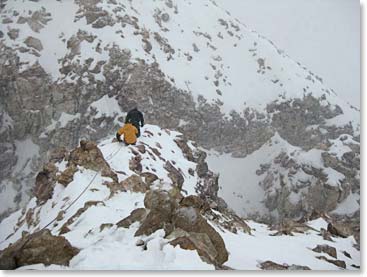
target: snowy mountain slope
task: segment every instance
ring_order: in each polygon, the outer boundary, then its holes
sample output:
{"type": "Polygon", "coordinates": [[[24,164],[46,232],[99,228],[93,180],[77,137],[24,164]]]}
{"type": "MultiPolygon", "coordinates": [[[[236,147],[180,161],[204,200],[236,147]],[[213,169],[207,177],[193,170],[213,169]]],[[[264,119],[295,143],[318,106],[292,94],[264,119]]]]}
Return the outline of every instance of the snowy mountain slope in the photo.
{"type": "MultiPolygon", "coordinates": [[[[294,212],[283,216],[298,217],[313,210],[328,212],[336,209],[340,215],[359,210],[359,111],[340,99],[318,76],[294,61],[265,38],[237,20],[213,1],[120,1],[114,0],[92,1],[82,0],[44,1],[15,1],[4,1],[1,8],[0,43],[0,135],[2,139],[0,143],[0,198],[6,200],[0,211],[0,218],[25,205],[28,201],[36,175],[53,150],[61,146],[71,149],[77,146],[81,138],[99,142],[117,130],[129,109],[136,104],[143,111],[147,122],[181,132],[209,151],[216,151],[219,156],[210,165],[220,174],[220,194],[239,214],[277,218],[285,203],[297,204],[294,212]],[[272,162],[283,152],[289,152],[284,148],[296,149],[300,154],[315,153],[318,159],[325,153],[317,167],[325,173],[309,172],[307,186],[301,189],[304,161],[299,161],[291,170],[272,162]],[[326,175],[339,176],[337,182],[346,176],[341,187],[332,181],[330,203],[322,209],[312,201],[298,205],[306,193],[316,186],[325,192],[330,184],[326,175]],[[283,193],[279,189],[280,176],[290,173],[296,175],[287,187],[293,194],[283,193]],[[267,143],[277,135],[285,148],[269,147],[267,143]],[[261,165],[271,165],[262,176],[255,172],[262,169],[261,165]],[[240,174],[232,174],[227,165],[230,161],[240,174]],[[347,136],[351,142],[352,146],[344,145],[341,139],[347,136]],[[275,180],[264,187],[258,185],[265,180],[275,180]],[[273,150],[275,155],[266,155],[273,150]]],[[[307,156],[307,163],[313,160],[313,156],[307,156]]]]}
{"type": "MultiPolygon", "coordinates": [[[[63,74],[60,70],[63,63],[71,64],[75,62],[81,65],[86,64],[88,59],[94,58],[88,67],[92,70],[98,64],[106,63],[109,58],[108,50],[114,44],[130,50],[133,59],[141,59],[149,63],[157,62],[169,82],[174,80],[173,85],[183,90],[189,90],[196,97],[202,94],[210,103],[223,102],[221,109],[227,114],[233,109],[240,112],[247,106],[261,110],[265,109],[267,104],[277,99],[289,99],[311,93],[316,97],[326,96],[327,102],[341,107],[349,120],[358,122],[359,114],[336,96],[334,92],[323,84],[322,79],[294,61],[281,51],[270,41],[253,31],[237,20],[211,0],[205,1],[137,1],[23,1],[7,1],[2,12],[3,24],[1,29],[6,45],[16,49],[21,61],[25,63],[24,68],[37,61],[56,80],[65,78],[70,81],[74,73],[63,74]],[[39,41],[41,46],[31,45],[30,51],[22,52],[30,35],[39,41]],[[18,30],[18,36],[14,39],[4,35],[11,30],[18,30]],[[78,34],[84,38],[74,46],[72,37],[78,34]]],[[[96,79],[105,80],[102,73],[94,73],[96,79]]],[[[79,76],[84,80],[85,76],[79,76]]]]}
{"type": "Polygon", "coordinates": [[[343,135],[334,140],[330,140],[331,146],[327,149],[313,149],[306,151],[290,144],[276,133],[264,146],[245,158],[236,158],[212,152],[208,157],[208,164],[213,171],[220,174],[219,182],[220,188],[218,194],[226,200],[237,213],[244,216],[283,217],[298,217],[310,214],[315,210],[333,212],[350,216],[359,211],[359,177],[360,173],[359,166],[359,156],[348,157],[352,152],[350,147],[358,147],[359,143],[353,140],[351,136],[343,135]],[[353,172],[343,169],[341,164],[346,163],[348,159],[354,159],[353,172]],[[331,163],[328,157],[334,157],[331,163]],[[265,164],[264,161],[272,161],[265,164]]]}
{"type": "Polygon", "coordinates": [[[25,208],[14,213],[0,223],[0,265],[9,267],[9,253],[15,253],[19,269],[146,269],[197,270],[230,269],[252,270],[269,269],[273,266],[284,269],[299,269],[336,270],[341,268],[354,269],[360,265],[359,251],[353,247],[356,242],[352,236],[340,237],[327,232],[329,218],[321,218],[303,224],[295,222],[284,229],[271,229],[266,225],[244,220],[236,216],[222,204],[216,196],[214,182],[208,187],[202,186],[213,176],[209,169],[204,173],[200,164],[200,151],[192,143],[184,141],[181,134],[151,125],[145,125],[137,146],[122,146],[108,138],[97,147],[88,141],[69,153],[55,155],[44,168],[56,167],[55,180],[50,182],[38,176],[33,197],[25,208]],[[151,230],[145,226],[150,214],[159,211],[159,222],[165,220],[167,199],[176,199],[175,216],[171,219],[174,226],[160,225],[151,230]],[[45,227],[50,230],[51,238],[68,240],[61,254],[56,243],[54,250],[46,246],[35,248],[33,241],[43,237],[43,233],[36,233],[45,227]],[[227,258],[219,265],[210,260],[220,250],[228,253],[227,258]],[[69,248],[73,248],[73,254],[62,263],[57,261],[69,252],[69,248]],[[135,216],[140,210],[146,210],[148,214],[145,219],[135,216]],[[27,238],[27,232],[34,234],[25,246],[18,248],[27,238]],[[220,248],[215,233],[224,241],[224,248],[220,248]],[[141,176],[142,180],[128,182],[134,176],[141,176]],[[74,163],[78,164],[73,174],[68,175],[74,163]],[[163,160],[171,163],[176,170],[169,169],[163,160]],[[178,228],[181,216],[186,224],[178,228]],[[205,198],[206,207],[199,205],[205,198]],[[27,256],[28,251],[34,251],[31,257],[27,256]],[[40,187],[40,182],[44,182],[48,186],[40,187]],[[148,234],[136,234],[143,230],[148,234]],[[176,177],[178,171],[183,178],[176,177]],[[98,147],[104,159],[100,157],[98,147]],[[44,193],[51,189],[51,194],[44,193]],[[162,200],[159,195],[166,195],[162,200]]]}

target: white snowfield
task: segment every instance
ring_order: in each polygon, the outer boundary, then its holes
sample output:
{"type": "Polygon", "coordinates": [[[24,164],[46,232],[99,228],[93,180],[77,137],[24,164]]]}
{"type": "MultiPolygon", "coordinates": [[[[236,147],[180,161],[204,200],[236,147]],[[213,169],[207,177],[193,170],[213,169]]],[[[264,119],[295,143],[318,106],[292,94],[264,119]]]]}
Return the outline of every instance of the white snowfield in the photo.
{"type": "MultiPolygon", "coordinates": [[[[24,48],[26,37],[31,36],[42,42],[42,50],[38,51],[39,58],[30,52],[17,51],[25,69],[37,61],[50,74],[54,80],[74,82],[80,77],[83,81],[88,82],[82,75],[72,81],[71,74],[65,75],[59,72],[63,58],[70,54],[67,41],[80,30],[96,36],[93,42],[81,41],[80,50],[70,62],[83,64],[89,57],[94,59],[90,67],[91,71],[99,61],[108,61],[110,48],[114,45],[130,51],[133,60],[141,59],[150,64],[156,61],[170,83],[181,89],[191,92],[195,99],[201,94],[211,103],[223,102],[221,109],[226,115],[233,109],[241,114],[246,106],[263,111],[267,104],[275,100],[282,101],[310,93],[316,97],[327,96],[324,105],[339,105],[345,113],[338,120],[330,121],[330,125],[346,124],[351,121],[357,130],[359,125],[359,111],[355,109],[324,84],[321,78],[299,63],[294,61],[269,40],[252,30],[216,4],[214,0],[191,1],[187,0],[178,1],[164,0],[149,1],[141,0],[128,1],[124,0],[111,1],[101,0],[96,6],[107,13],[116,22],[121,18],[128,17],[127,23],[120,22],[98,28],[88,25],[85,17],[79,17],[82,13],[79,4],[71,0],[54,1],[42,0],[36,2],[19,0],[7,1],[3,12],[2,18],[11,18],[12,22],[0,25],[6,45],[16,49],[24,48]],[[46,17],[49,21],[42,23],[40,28],[36,30],[26,23],[20,24],[18,20],[22,16],[27,18],[29,13],[43,10],[51,15],[46,17]],[[7,34],[10,29],[19,29],[19,36],[12,40],[7,34]],[[151,49],[144,51],[147,42],[151,45],[151,49]],[[14,16],[14,11],[20,15],[14,16]]],[[[103,73],[95,73],[95,79],[104,80],[103,73]]]]}
{"type": "MultiPolygon", "coordinates": [[[[93,171],[80,167],[74,176],[74,180],[66,187],[57,183],[52,198],[38,207],[33,197],[25,209],[14,213],[0,223],[0,251],[19,239],[23,231],[36,232],[58,216],[59,212],[69,206],[92,180],[90,187],[65,213],[63,218],[56,221],[48,227],[54,235],[59,235],[61,226],[89,201],[101,201],[97,205],[89,207],[76,218],[68,227],[70,231],[62,235],[74,246],[82,250],[70,262],[69,267],[54,265],[46,266],[42,264],[30,265],[19,269],[76,270],[85,269],[118,270],[214,270],[214,266],[203,262],[195,250],[183,250],[179,246],[173,247],[165,237],[165,230],[159,230],[149,236],[133,237],[139,226],[139,221],[126,228],[117,228],[116,223],[127,216],[136,208],[144,207],[144,194],[127,191],[117,193],[110,198],[110,189],[102,183],[111,179],[93,171]],[[17,227],[17,223],[24,219],[29,209],[33,209],[33,222],[30,227],[25,221],[17,227]],[[147,249],[145,250],[135,244],[140,238],[147,242],[147,249]],[[112,223],[112,227],[100,228],[102,224],[112,223]]],[[[352,265],[360,266],[360,253],[352,246],[356,243],[353,237],[343,238],[335,238],[333,242],[325,241],[320,234],[320,228],[326,228],[327,224],[322,218],[308,223],[314,230],[292,236],[270,236],[276,231],[270,231],[268,226],[251,221],[247,221],[252,230],[251,235],[240,232],[236,234],[227,231],[208,220],[222,237],[229,253],[229,258],[225,265],[238,270],[259,270],[259,263],[269,260],[281,264],[306,266],[318,270],[339,270],[337,266],[316,258],[316,256],[323,256],[333,260],[335,259],[323,253],[316,253],[311,250],[319,244],[327,244],[337,249],[337,258],[346,261],[347,269],[355,269],[352,265]],[[343,251],[349,252],[351,258],[344,257],[343,251]]],[[[158,147],[161,157],[168,161],[175,161],[174,166],[183,173],[184,181],[182,194],[186,195],[195,194],[195,187],[198,180],[196,173],[192,176],[186,173],[191,168],[195,169],[196,164],[187,160],[174,140],[181,134],[151,125],[145,125],[137,145],[144,144],[147,150],[142,156],[143,172],[152,172],[160,178],[153,183],[153,189],[171,186],[163,163],[153,152],[149,154],[150,150],[158,147]]],[[[132,152],[138,146],[123,146],[110,138],[100,142],[99,147],[111,167],[118,175],[120,181],[135,173],[129,170],[129,159],[134,156],[132,152]]],[[[57,164],[60,170],[65,170],[65,161],[57,164]]]]}

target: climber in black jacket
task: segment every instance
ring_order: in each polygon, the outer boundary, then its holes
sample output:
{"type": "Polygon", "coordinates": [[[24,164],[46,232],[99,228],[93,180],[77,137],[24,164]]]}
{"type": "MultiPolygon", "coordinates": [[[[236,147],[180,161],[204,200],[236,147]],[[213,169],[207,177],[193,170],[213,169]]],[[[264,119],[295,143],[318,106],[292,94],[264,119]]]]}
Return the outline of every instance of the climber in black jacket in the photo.
{"type": "Polygon", "coordinates": [[[144,125],[144,118],[142,113],[136,108],[135,108],[131,110],[130,110],[127,115],[125,120],[125,124],[128,123],[130,123],[135,126],[138,130],[137,138],[138,137],[140,136],[140,127],[143,127],[144,125]]]}

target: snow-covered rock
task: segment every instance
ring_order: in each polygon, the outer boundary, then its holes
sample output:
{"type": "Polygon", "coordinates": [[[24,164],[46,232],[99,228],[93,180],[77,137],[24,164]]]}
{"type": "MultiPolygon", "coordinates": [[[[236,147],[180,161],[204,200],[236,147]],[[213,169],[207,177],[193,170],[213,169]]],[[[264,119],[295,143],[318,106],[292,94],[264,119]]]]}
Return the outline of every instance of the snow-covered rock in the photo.
{"type": "MultiPolygon", "coordinates": [[[[82,141],[79,147],[54,162],[56,172],[47,185],[51,188],[49,198],[39,201],[37,193],[24,208],[15,212],[0,223],[0,264],[2,268],[39,269],[114,269],[161,269],[179,270],[238,269],[259,270],[270,264],[278,264],[287,269],[358,269],[360,262],[360,252],[352,246],[357,242],[348,232],[335,231],[328,233],[328,217],[304,223],[298,223],[286,233],[280,233],[266,225],[242,219],[232,211],[218,204],[217,185],[211,190],[201,184],[216,176],[209,170],[199,178],[197,164],[206,160],[199,159],[201,150],[193,146],[193,141],[185,141],[182,134],[152,125],[145,125],[136,146],[125,146],[109,138],[101,142],[98,146],[91,142],[82,141]],[[183,182],[179,185],[164,165],[168,162],[183,176],[183,182]],[[70,182],[62,184],[56,180],[71,167],[75,167],[70,182]],[[328,253],[313,251],[322,244],[324,249],[335,249],[332,256],[328,253]],[[139,156],[140,170],[130,166],[130,161],[139,156]],[[134,181],[130,180],[130,185],[122,185],[132,176],[142,176],[134,181]],[[49,247],[53,242],[56,250],[48,257],[49,247]],[[323,231],[329,234],[330,241],[324,240],[323,231]],[[67,252],[59,252],[60,247],[67,247],[67,252]],[[31,257],[27,256],[30,250],[35,254],[31,257]],[[134,185],[148,189],[135,189],[134,185]],[[41,246],[49,241],[47,248],[41,246]],[[193,156],[187,154],[189,148],[193,156]],[[180,149],[186,149],[186,154],[180,149]],[[45,234],[47,239],[41,239],[45,234]]],[[[334,230],[343,230],[335,224],[334,230]]]]}
{"type": "MultiPolygon", "coordinates": [[[[0,162],[1,198],[6,200],[0,210],[1,218],[28,202],[36,176],[54,149],[61,147],[75,148],[81,139],[101,141],[116,131],[128,110],[137,105],[144,113],[147,122],[181,132],[207,150],[217,151],[211,167],[222,176],[216,182],[212,178],[201,184],[200,190],[212,195],[216,184],[221,187],[219,194],[225,199],[228,205],[242,215],[257,215],[264,219],[294,218],[318,210],[353,215],[359,210],[359,156],[360,112],[338,96],[317,74],[295,61],[266,38],[232,16],[213,0],[193,1],[156,0],[147,2],[143,0],[130,1],[118,0],[32,1],[14,0],[4,2],[1,9],[0,42],[0,162]],[[276,163],[277,157],[285,152],[287,160],[292,151],[297,154],[294,166],[276,163]],[[279,138],[281,147],[268,145],[275,138],[279,138]],[[327,200],[318,205],[326,192],[327,200]],[[231,171],[229,164],[238,171],[231,171]]],[[[177,182],[182,183],[182,177],[173,169],[174,165],[169,160],[164,169],[177,182]]],[[[198,162],[199,175],[206,173],[207,164],[198,162]]],[[[63,174],[65,184],[74,168],[63,174]]],[[[139,166],[139,161],[132,160],[132,165],[139,166]]]]}

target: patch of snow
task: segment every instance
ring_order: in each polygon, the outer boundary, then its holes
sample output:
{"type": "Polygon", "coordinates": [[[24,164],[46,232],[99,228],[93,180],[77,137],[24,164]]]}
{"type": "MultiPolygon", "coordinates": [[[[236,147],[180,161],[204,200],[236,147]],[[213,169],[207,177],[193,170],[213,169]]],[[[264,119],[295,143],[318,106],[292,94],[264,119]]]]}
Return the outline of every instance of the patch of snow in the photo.
{"type": "Polygon", "coordinates": [[[341,183],[345,178],[345,176],[341,173],[329,167],[327,167],[323,169],[323,173],[327,175],[327,184],[334,187],[340,187],[341,183]]]}
{"type": "Polygon", "coordinates": [[[79,113],[74,114],[74,115],[64,112],[62,112],[58,120],[56,121],[52,119],[52,123],[48,126],[46,127],[44,132],[40,135],[41,139],[43,137],[47,137],[47,135],[46,134],[58,128],[64,128],[66,127],[68,123],[80,118],[81,114],[79,113]]]}
{"type": "Polygon", "coordinates": [[[360,203],[359,205],[360,199],[360,195],[356,193],[350,193],[346,199],[344,199],[332,213],[343,215],[349,215],[353,214],[360,209],[360,203]]]}
{"type": "Polygon", "coordinates": [[[104,95],[103,97],[96,101],[91,104],[88,110],[91,111],[91,109],[96,109],[97,113],[94,118],[99,118],[104,116],[107,117],[115,117],[115,116],[120,114],[121,112],[120,106],[115,98],[111,98],[107,95],[104,95]]]}
{"type": "Polygon", "coordinates": [[[1,111],[0,114],[2,120],[0,126],[0,134],[4,132],[7,129],[12,128],[13,124],[13,121],[11,117],[5,111],[1,111]]]}
{"type": "MultiPolygon", "coordinates": [[[[309,266],[312,270],[336,270],[341,269],[330,263],[315,258],[321,255],[310,250],[320,244],[325,244],[325,240],[315,231],[310,231],[305,234],[294,234],[294,236],[270,236],[271,232],[266,225],[261,224],[251,221],[247,222],[252,229],[252,235],[241,233],[234,234],[230,232],[221,230],[215,227],[224,240],[226,247],[229,252],[229,260],[224,264],[230,267],[240,270],[259,270],[259,264],[269,260],[281,264],[309,266]]],[[[355,264],[360,264],[360,253],[352,246],[355,242],[353,236],[345,239],[339,238],[335,238],[335,242],[328,242],[329,245],[336,248],[338,252],[346,251],[351,254],[352,258],[345,260],[348,270],[357,270],[350,265],[355,264]]]]}
{"type": "Polygon", "coordinates": [[[15,167],[13,171],[13,174],[21,174],[25,176],[31,173],[32,171],[31,167],[32,161],[32,159],[37,158],[39,154],[39,146],[33,142],[31,138],[22,141],[18,140],[15,141],[16,149],[17,162],[15,167]]]}
{"type": "Polygon", "coordinates": [[[282,139],[277,132],[270,140],[259,149],[244,158],[235,158],[228,154],[221,155],[213,151],[208,153],[207,161],[210,169],[219,174],[219,190],[218,195],[224,199],[232,209],[242,216],[246,216],[254,214],[267,214],[267,209],[262,202],[265,197],[263,189],[259,186],[259,182],[263,179],[263,176],[258,176],[256,172],[264,161],[269,161],[275,158],[281,151],[290,152],[299,148],[292,146],[283,139],[282,139]]]}
{"type": "Polygon", "coordinates": [[[0,202],[1,204],[0,209],[0,213],[3,213],[9,211],[13,211],[14,209],[14,204],[16,195],[17,197],[18,192],[13,186],[13,184],[7,180],[4,180],[0,185],[0,202]]]}
{"type": "Polygon", "coordinates": [[[347,145],[350,144],[359,144],[359,143],[353,140],[352,136],[345,134],[346,135],[342,135],[338,138],[334,140],[329,140],[329,141],[332,145],[330,146],[329,153],[334,155],[340,160],[342,160],[342,156],[346,153],[352,151],[352,149],[347,145]],[[344,140],[340,139],[343,138],[344,140]]]}

